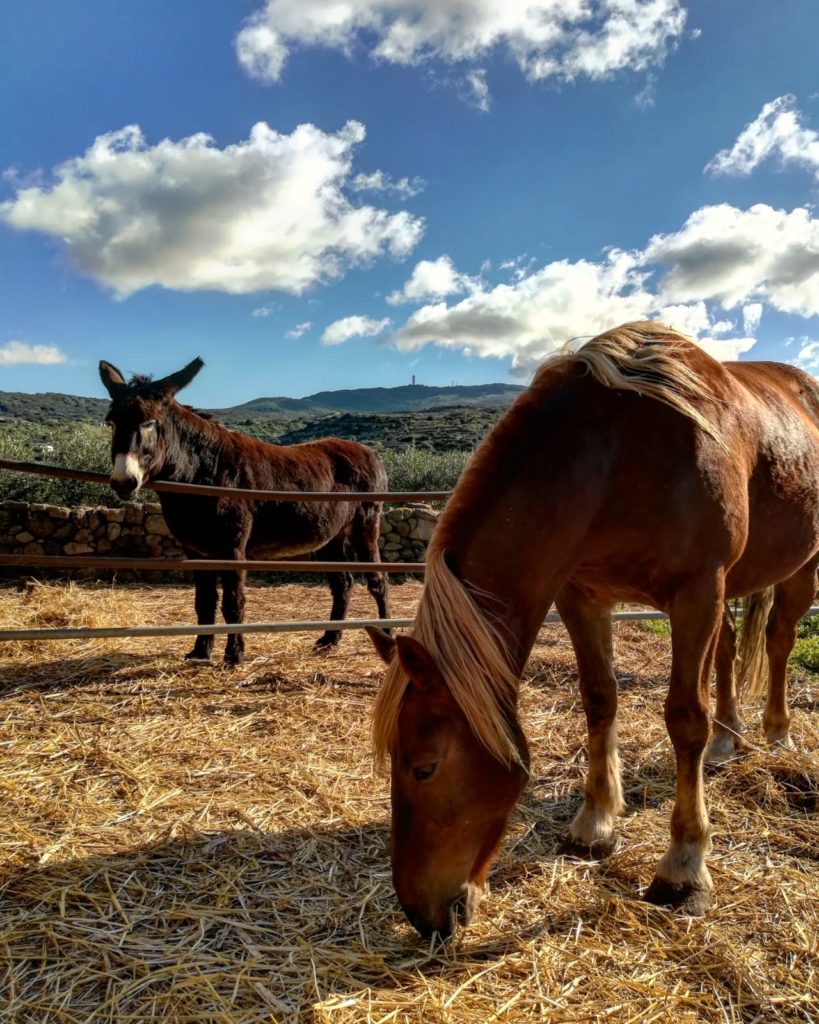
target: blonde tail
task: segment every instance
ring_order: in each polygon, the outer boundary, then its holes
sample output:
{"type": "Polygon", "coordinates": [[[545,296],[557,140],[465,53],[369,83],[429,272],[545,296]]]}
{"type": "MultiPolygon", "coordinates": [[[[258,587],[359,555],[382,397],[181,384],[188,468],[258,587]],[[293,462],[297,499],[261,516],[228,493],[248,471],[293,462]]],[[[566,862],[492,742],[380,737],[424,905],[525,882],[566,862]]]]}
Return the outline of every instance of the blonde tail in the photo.
{"type": "Polygon", "coordinates": [[[768,669],[766,646],[766,629],[774,598],[774,588],[771,587],[743,598],[743,612],[742,629],[738,655],[739,666],[737,676],[737,691],[744,700],[754,700],[759,698],[766,688],[768,669]]]}

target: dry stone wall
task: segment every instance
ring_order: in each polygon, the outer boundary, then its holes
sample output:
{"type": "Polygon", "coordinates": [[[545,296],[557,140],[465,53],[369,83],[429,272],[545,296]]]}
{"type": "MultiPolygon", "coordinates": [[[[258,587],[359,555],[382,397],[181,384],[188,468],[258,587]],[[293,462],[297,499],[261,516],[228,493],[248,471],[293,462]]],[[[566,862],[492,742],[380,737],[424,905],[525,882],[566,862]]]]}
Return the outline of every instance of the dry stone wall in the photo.
{"type": "MultiPolygon", "coordinates": [[[[27,555],[76,555],[148,558],[181,558],[184,553],[170,533],[158,503],[131,503],[119,508],[72,508],[8,501],[0,503],[0,553],[27,555]]],[[[426,505],[387,508],[382,514],[380,548],[383,561],[423,561],[438,513],[426,505]]],[[[17,576],[21,572],[14,570],[5,574],[17,576]]],[[[76,573],[87,576],[92,569],[76,573]]],[[[162,578],[163,574],[151,574],[151,578],[162,578]]],[[[43,576],[44,570],[37,569],[35,574],[43,576]]]]}

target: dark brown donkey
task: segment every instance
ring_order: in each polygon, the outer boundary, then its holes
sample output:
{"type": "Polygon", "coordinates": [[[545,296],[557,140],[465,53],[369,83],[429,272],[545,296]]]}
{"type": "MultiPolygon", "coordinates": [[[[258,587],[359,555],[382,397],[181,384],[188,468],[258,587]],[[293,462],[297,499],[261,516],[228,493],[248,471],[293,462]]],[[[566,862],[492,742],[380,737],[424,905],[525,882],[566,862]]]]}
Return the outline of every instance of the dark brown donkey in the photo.
{"type": "MultiPolygon", "coordinates": [[[[197,358],[183,369],[160,380],[135,375],[129,383],[111,363],[100,362],[100,377],[112,400],[107,420],[113,429],[111,486],[122,499],[131,499],[141,487],[160,480],[264,490],[322,491],[385,491],[388,481],[382,461],[372,450],[354,442],[329,438],[292,446],[273,445],[239,434],[176,402],[175,393],[190,383],[204,364],[197,358]]],[[[190,558],[272,559],[314,552],[321,560],[344,561],[344,541],[348,540],[357,559],[380,561],[378,542],[381,504],[375,501],[326,503],[268,502],[159,493],[166,524],[190,558]]],[[[222,572],[222,613],[227,624],[244,621],[246,573],[242,571],[222,572]]],[[[214,624],[218,599],[216,571],[195,572],[195,604],[199,625],[214,624]]],[[[351,572],[327,574],[332,596],[331,620],[345,619],[353,582],[351,572]]],[[[376,602],[380,619],[389,617],[387,580],[383,574],[369,573],[366,584],[376,602]]],[[[234,666],[244,659],[244,636],[230,633],[223,658],[234,666]]],[[[200,634],[187,658],[210,659],[214,635],[200,634]]],[[[340,631],[330,629],[316,643],[318,649],[338,643],[340,631]]]]}
{"type": "MultiPolygon", "coordinates": [[[[617,690],[612,661],[611,610],[618,601],[640,602],[669,612],[673,657],[664,716],[676,755],[677,787],[670,841],[645,898],[695,914],[707,910],[712,884],[705,860],[710,832],[701,770],[709,732],[710,683],[715,658],[732,658],[731,637],[721,628],[724,600],[775,586],[774,609],[768,620],[769,694],[763,721],[769,742],[789,743],[785,670],[798,619],[812,603],[819,552],[819,384],[794,367],[772,363],[718,363],[689,340],[662,324],[642,321],[607,332],[578,350],[547,362],[477,450],[440,519],[427,556],[425,588],[411,637],[373,639],[390,664],[373,716],[376,750],[391,761],[393,876],[400,902],[419,931],[448,934],[457,918],[468,919],[527,776],[527,748],[517,711],[518,679],[549,606],[555,601],[575,647],[589,739],[585,799],[569,830],[573,845],[601,853],[613,847],[616,817],[623,809],[616,731],[617,690]]],[[[718,711],[733,727],[731,682],[724,670],[718,711]]]]}

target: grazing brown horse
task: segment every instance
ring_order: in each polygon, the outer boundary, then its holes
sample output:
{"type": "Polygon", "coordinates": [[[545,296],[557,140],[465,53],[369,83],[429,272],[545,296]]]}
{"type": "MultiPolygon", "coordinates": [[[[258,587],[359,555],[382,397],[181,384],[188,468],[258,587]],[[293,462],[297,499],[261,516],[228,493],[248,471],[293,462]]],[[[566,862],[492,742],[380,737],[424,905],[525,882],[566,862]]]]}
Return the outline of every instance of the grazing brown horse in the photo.
{"type": "MultiPolygon", "coordinates": [[[[183,369],[160,380],[135,375],[129,384],[117,368],[102,360],[99,374],[112,400],[106,421],[113,427],[111,485],[122,499],[132,498],[140,488],[158,480],[266,490],[321,491],[384,491],[388,483],[383,463],[372,450],[354,442],[331,438],[290,446],[273,445],[236,433],[175,401],[175,394],[192,380],[204,364],[198,358],[183,369]]],[[[313,552],[325,560],[343,561],[345,536],[359,560],[380,561],[378,542],[381,504],[376,501],[325,503],[267,502],[161,493],[160,500],[167,524],[189,558],[273,559],[313,552]]],[[[226,623],[241,623],[245,616],[245,571],[222,572],[222,612],[226,623]]],[[[216,571],[195,572],[195,608],[200,625],[214,624],[218,599],[216,571]]],[[[353,584],[351,572],[327,574],[332,596],[331,620],[343,620],[346,614],[353,584]]],[[[381,618],[389,618],[388,587],[385,575],[370,572],[366,579],[381,618]]],[[[229,634],[223,659],[234,666],[244,660],[244,635],[229,634]]],[[[215,637],[206,633],[198,636],[188,658],[210,659],[215,637]]],[[[320,649],[338,643],[340,631],[328,630],[315,644],[320,649]]]]}
{"type": "MultiPolygon", "coordinates": [[[[772,682],[764,722],[770,741],[788,740],[785,664],[798,620],[812,602],[819,549],[819,385],[792,366],[769,363],[718,363],[682,335],[660,323],[640,321],[602,334],[577,351],[547,361],[479,448],[442,514],[428,553],[426,582],[412,637],[371,636],[390,666],[377,700],[373,724],[376,753],[391,760],[393,877],[399,900],[418,931],[448,935],[457,920],[468,920],[528,773],[527,744],[516,712],[519,677],[548,607],[555,601],[574,645],[588,730],[589,765],[584,802],[570,828],[570,843],[600,856],[614,847],[616,816],[624,809],[616,739],[617,688],[612,663],[611,610],[616,601],[638,602],[668,611],[672,632],[672,666],[664,716],[676,755],[677,789],[668,847],[645,897],[696,915],[707,910],[712,884],[705,862],[709,836],[702,767],[709,731],[710,678],[716,657],[725,660],[731,650],[729,631],[720,629],[725,599],[776,585],[775,607],[767,630],[772,682]]],[[[723,672],[722,716],[729,711],[731,681],[723,672]]]]}

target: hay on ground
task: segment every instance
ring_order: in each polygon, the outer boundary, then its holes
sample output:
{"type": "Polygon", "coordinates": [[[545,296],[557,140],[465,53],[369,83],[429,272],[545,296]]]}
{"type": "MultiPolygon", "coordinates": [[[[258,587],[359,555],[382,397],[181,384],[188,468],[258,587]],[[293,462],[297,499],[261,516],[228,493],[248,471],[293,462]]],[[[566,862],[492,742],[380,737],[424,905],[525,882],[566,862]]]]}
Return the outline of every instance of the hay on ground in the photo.
{"type": "MultiPolygon", "coordinates": [[[[129,1022],[290,1022],[468,1024],[552,1022],[807,1022],[819,1020],[819,882],[817,828],[819,721],[811,677],[795,674],[791,701],[796,752],[770,752],[762,746],[757,708],[748,713],[751,754],[708,775],[707,791],[714,831],[711,865],[716,905],[705,919],[679,918],[639,901],[666,843],[674,786],[673,754],[661,719],[670,643],[632,623],[615,626],[621,687],[621,745],[628,810],[620,824],[621,848],[603,865],[560,857],[557,847],[579,802],[585,770],[585,730],[568,639],[559,625],[543,629],[527,668],[521,708],[532,748],[532,777],[491,880],[493,890],[469,929],[444,949],[423,945],[396,907],[388,869],[388,783],[370,769],[369,716],[383,670],[362,634],[346,634],[336,652],[315,657],[308,633],[248,637],[248,662],[237,671],[182,661],[189,638],[14,643],[0,645],[0,1019],[18,1024],[129,1022]]],[[[0,627],[191,622],[191,589],[54,586],[0,590],[0,627]]],[[[323,617],[330,603],[324,588],[292,585],[249,590],[248,616],[257,619],[323,617]]],[[[421,587],[411,582],[393,589],[395,613],[411,615],[421,587]]],[[[370,615],[370,597],[358,587],[352,614],[370,615]]]]}

